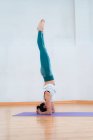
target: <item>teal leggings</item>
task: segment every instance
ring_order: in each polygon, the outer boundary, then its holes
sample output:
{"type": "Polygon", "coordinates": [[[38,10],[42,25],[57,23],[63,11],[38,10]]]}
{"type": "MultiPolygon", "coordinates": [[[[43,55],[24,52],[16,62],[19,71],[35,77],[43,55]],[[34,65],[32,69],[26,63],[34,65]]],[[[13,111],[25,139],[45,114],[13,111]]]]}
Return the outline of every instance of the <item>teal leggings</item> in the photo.
{"type": "Polygon", "coordinates": [[[38,47],[40,52],[40,56],[41,68],[41,73],[45,82],[47,81],[54,80],[53,73],[52,75],[50,60],[49,56],[45,47],[43,33],[44,32],[38,31],[38,35],[37,39],[38,47]]]}

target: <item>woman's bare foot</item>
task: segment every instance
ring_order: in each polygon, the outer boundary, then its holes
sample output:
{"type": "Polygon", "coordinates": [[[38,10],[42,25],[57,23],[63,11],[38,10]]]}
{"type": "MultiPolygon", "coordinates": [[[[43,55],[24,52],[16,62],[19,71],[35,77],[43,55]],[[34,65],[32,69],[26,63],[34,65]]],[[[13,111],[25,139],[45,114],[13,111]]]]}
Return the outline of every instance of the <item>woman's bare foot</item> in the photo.
{"type": "Polygon", "coordinates": [[[38,25],[37,29],[38,31],[42,31],[43,33],[45,21],[44,19],[41,19],[38,25]]]}

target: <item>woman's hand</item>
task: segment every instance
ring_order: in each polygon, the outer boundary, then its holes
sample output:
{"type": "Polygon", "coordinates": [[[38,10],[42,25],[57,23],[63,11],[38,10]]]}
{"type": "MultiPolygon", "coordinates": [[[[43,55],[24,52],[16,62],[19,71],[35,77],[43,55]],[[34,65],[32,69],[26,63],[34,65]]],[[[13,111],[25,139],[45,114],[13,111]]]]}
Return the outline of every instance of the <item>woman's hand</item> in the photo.
{"type": "Polygon", "coordinates": [[[41,114],[41,112],[39,108],[36,112],[38,113],[36,114],[41,114]]]}

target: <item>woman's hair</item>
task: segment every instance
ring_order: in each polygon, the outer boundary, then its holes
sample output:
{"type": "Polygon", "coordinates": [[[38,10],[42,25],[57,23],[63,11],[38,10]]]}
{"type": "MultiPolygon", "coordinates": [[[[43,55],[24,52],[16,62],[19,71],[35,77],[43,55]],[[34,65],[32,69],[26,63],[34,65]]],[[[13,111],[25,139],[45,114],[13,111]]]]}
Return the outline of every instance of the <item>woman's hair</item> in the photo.
{"type": "Polygon", "coordinates": [[[41,104],[37,106],[37,109],[40,109],[41,112],[43,112],[47,111],[47,108],[45,107],[45,103],[41,103],[41,104]]]}

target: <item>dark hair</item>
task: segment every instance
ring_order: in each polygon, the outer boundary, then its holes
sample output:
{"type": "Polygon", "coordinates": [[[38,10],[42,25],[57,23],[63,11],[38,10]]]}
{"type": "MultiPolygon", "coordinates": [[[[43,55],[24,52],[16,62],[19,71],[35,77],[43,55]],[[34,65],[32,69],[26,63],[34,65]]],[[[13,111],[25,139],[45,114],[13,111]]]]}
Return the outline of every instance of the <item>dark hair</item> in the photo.
{"type": "Polygon", "coordinates": [[[45,103],[41,103],[41,104],[37,106],[37,109],[40,109],[41,112],[43,112],[47,111],[46,107],[44,107],[45,105],[45,103]]]}

